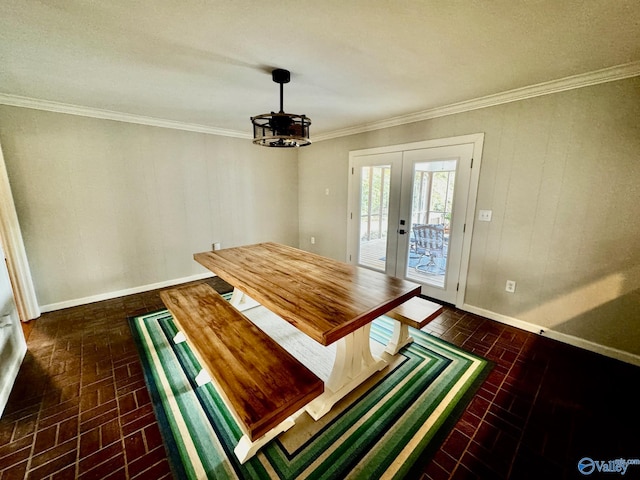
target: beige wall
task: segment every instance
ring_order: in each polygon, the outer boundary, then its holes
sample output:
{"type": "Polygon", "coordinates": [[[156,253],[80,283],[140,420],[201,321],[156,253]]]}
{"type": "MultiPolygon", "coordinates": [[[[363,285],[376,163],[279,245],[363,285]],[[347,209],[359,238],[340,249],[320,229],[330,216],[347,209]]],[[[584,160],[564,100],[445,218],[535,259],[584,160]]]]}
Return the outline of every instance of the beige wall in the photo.
{"type": "Polygon", "coordinates": [[[298,238],[297,183],[296,153],[257,147],[245,140],[4,106],[0,106],[0,138],[40,305],[47,306],[207,273],[192,258],[192,253],[211,249],[212,241],[222,242],[222,247],[271,240],[296,246],[298,238]]]}
{"type": "Polygon", "coordinates": [[[495,318],[519,320],[610,349],[640,356],[640,77],[318,143],[296,152],[256,148],[249,141],[4,106],[0,106],[0,136],[40,305],[50,305],[186,277],[206,272],[192,260],[191,253],[208,249],[214,240],[227,246],[272,239],[339,259],[346,258],[348,151],[481,132],[485,135],[477,208],[494,210],[492,223],[475,223],[465,303],[495,318]],[[506,278],[518,281],[517,294],[504,293],[506,278]]]}
{"type": "Polygon", "coordinates": [[[640,355],[640,146],[640,78],[633,78],[377,131],[319,142],[299,152],[300,247],[342,260],[346,254],[348,151],[481,132],[485,133],[483,157],[476,209],[493,209],[492,223],[475,222],[465,303],[492,315],[527,322],[609,348],[640,355]],[[503,290],[507,279],[518,281],[517,293],[509,295],[503,290]],[[318,241],[314,246],[309,241],[312,234],[318,241]]]}

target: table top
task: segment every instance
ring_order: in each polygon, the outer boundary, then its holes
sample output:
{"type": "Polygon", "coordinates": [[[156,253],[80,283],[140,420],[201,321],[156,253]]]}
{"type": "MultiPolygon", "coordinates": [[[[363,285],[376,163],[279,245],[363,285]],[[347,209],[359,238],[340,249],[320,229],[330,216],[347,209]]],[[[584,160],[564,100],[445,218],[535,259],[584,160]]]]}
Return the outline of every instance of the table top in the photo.
{"type": "Polygon", "coordinates": [[[217,275],[321,344],[328,345],[372,321],[376,318],[420,293],[420,285],[382,273],[359,267],[284,245],[270,242],[194,254],[194,259],[217,275]]]}

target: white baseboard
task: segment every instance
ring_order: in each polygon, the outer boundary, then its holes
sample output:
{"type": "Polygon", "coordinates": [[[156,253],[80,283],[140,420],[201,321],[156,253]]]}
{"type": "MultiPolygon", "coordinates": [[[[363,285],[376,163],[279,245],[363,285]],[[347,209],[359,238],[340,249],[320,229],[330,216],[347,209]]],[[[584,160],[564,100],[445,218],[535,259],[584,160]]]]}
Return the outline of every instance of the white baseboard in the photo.
{"type": "Polygon", "coordinates": [[[208,272],[204,273],[170,280],[117,291],[110,292],[61,302],[40,306],[42,313],[93,303],[99,301],[112,299],[138,293],[169,287],[180,284],[214,277],[214,274],[208,272]]]}
{"type": "MultiPolygon", "coordinates": [[[[640,366],[640,356],[600,344],[534,324],[468,304],[463,304],[459,309],[526,331],[544,336],[571,345],[631,364],[640,366]]],[[[180,284],[214,277],[213,273],[205,273],[122,290],[40,306],[43,313],[115,298],[162,288],[169,287],[180,284]]]]}
{"type": "Polygon", "coordinates": [[[640,356],[617,349],[599,344],[571,335],[556,331],[543,326],[537,325],[491,311],[467,304],[463,304],[460,308],[465,311],[476,314],[495,321],[562,342],[574,346],[625,362],[633,365],[640,366],[640,356]]]}

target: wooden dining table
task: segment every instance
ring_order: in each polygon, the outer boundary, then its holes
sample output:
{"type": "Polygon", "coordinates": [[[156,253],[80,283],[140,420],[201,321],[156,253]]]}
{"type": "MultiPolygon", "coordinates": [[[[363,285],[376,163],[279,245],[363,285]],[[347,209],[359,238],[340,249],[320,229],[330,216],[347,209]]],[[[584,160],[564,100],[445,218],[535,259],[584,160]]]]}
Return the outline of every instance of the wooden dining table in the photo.
{"type": "Polygon", "coordinates": [[[307,405],[306,411],[316,420],[326,414],[334,404],[386,365],[385,361],[372,355],[369,340],[371,321],[420,293],[420,285],[407,281],[278,243],[268,242],[194,254],[194,259],[234,287],[232,304],[241,309],[260,304],[291,324],[306,335],[325,346],[336,342],[336,357],[323,394],[307,405]]]}

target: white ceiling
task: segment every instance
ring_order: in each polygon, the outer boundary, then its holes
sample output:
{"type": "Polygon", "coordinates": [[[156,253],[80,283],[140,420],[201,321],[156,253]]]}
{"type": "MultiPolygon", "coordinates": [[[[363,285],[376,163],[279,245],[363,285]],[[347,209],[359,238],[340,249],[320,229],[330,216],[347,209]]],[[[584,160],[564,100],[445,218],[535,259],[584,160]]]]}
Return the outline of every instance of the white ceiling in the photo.
{"type": "Polygon", "coordinates": [[[320,1],[176,0],[63,0],[1,0],[0,5],[0,93],[4,100],[22,97],[192,124],[248,135],[251,131],[249,117],[279,109],[279,90],[269,74],[274,67],[292,71],[292,81],[284,87],[284,107],[287,112],[308,115],[312,120],[312,136],[377,122],[597,70],[640,61],[640,1],[634,0],[486,0],[431,1],[335,0],[320,1]]]}

